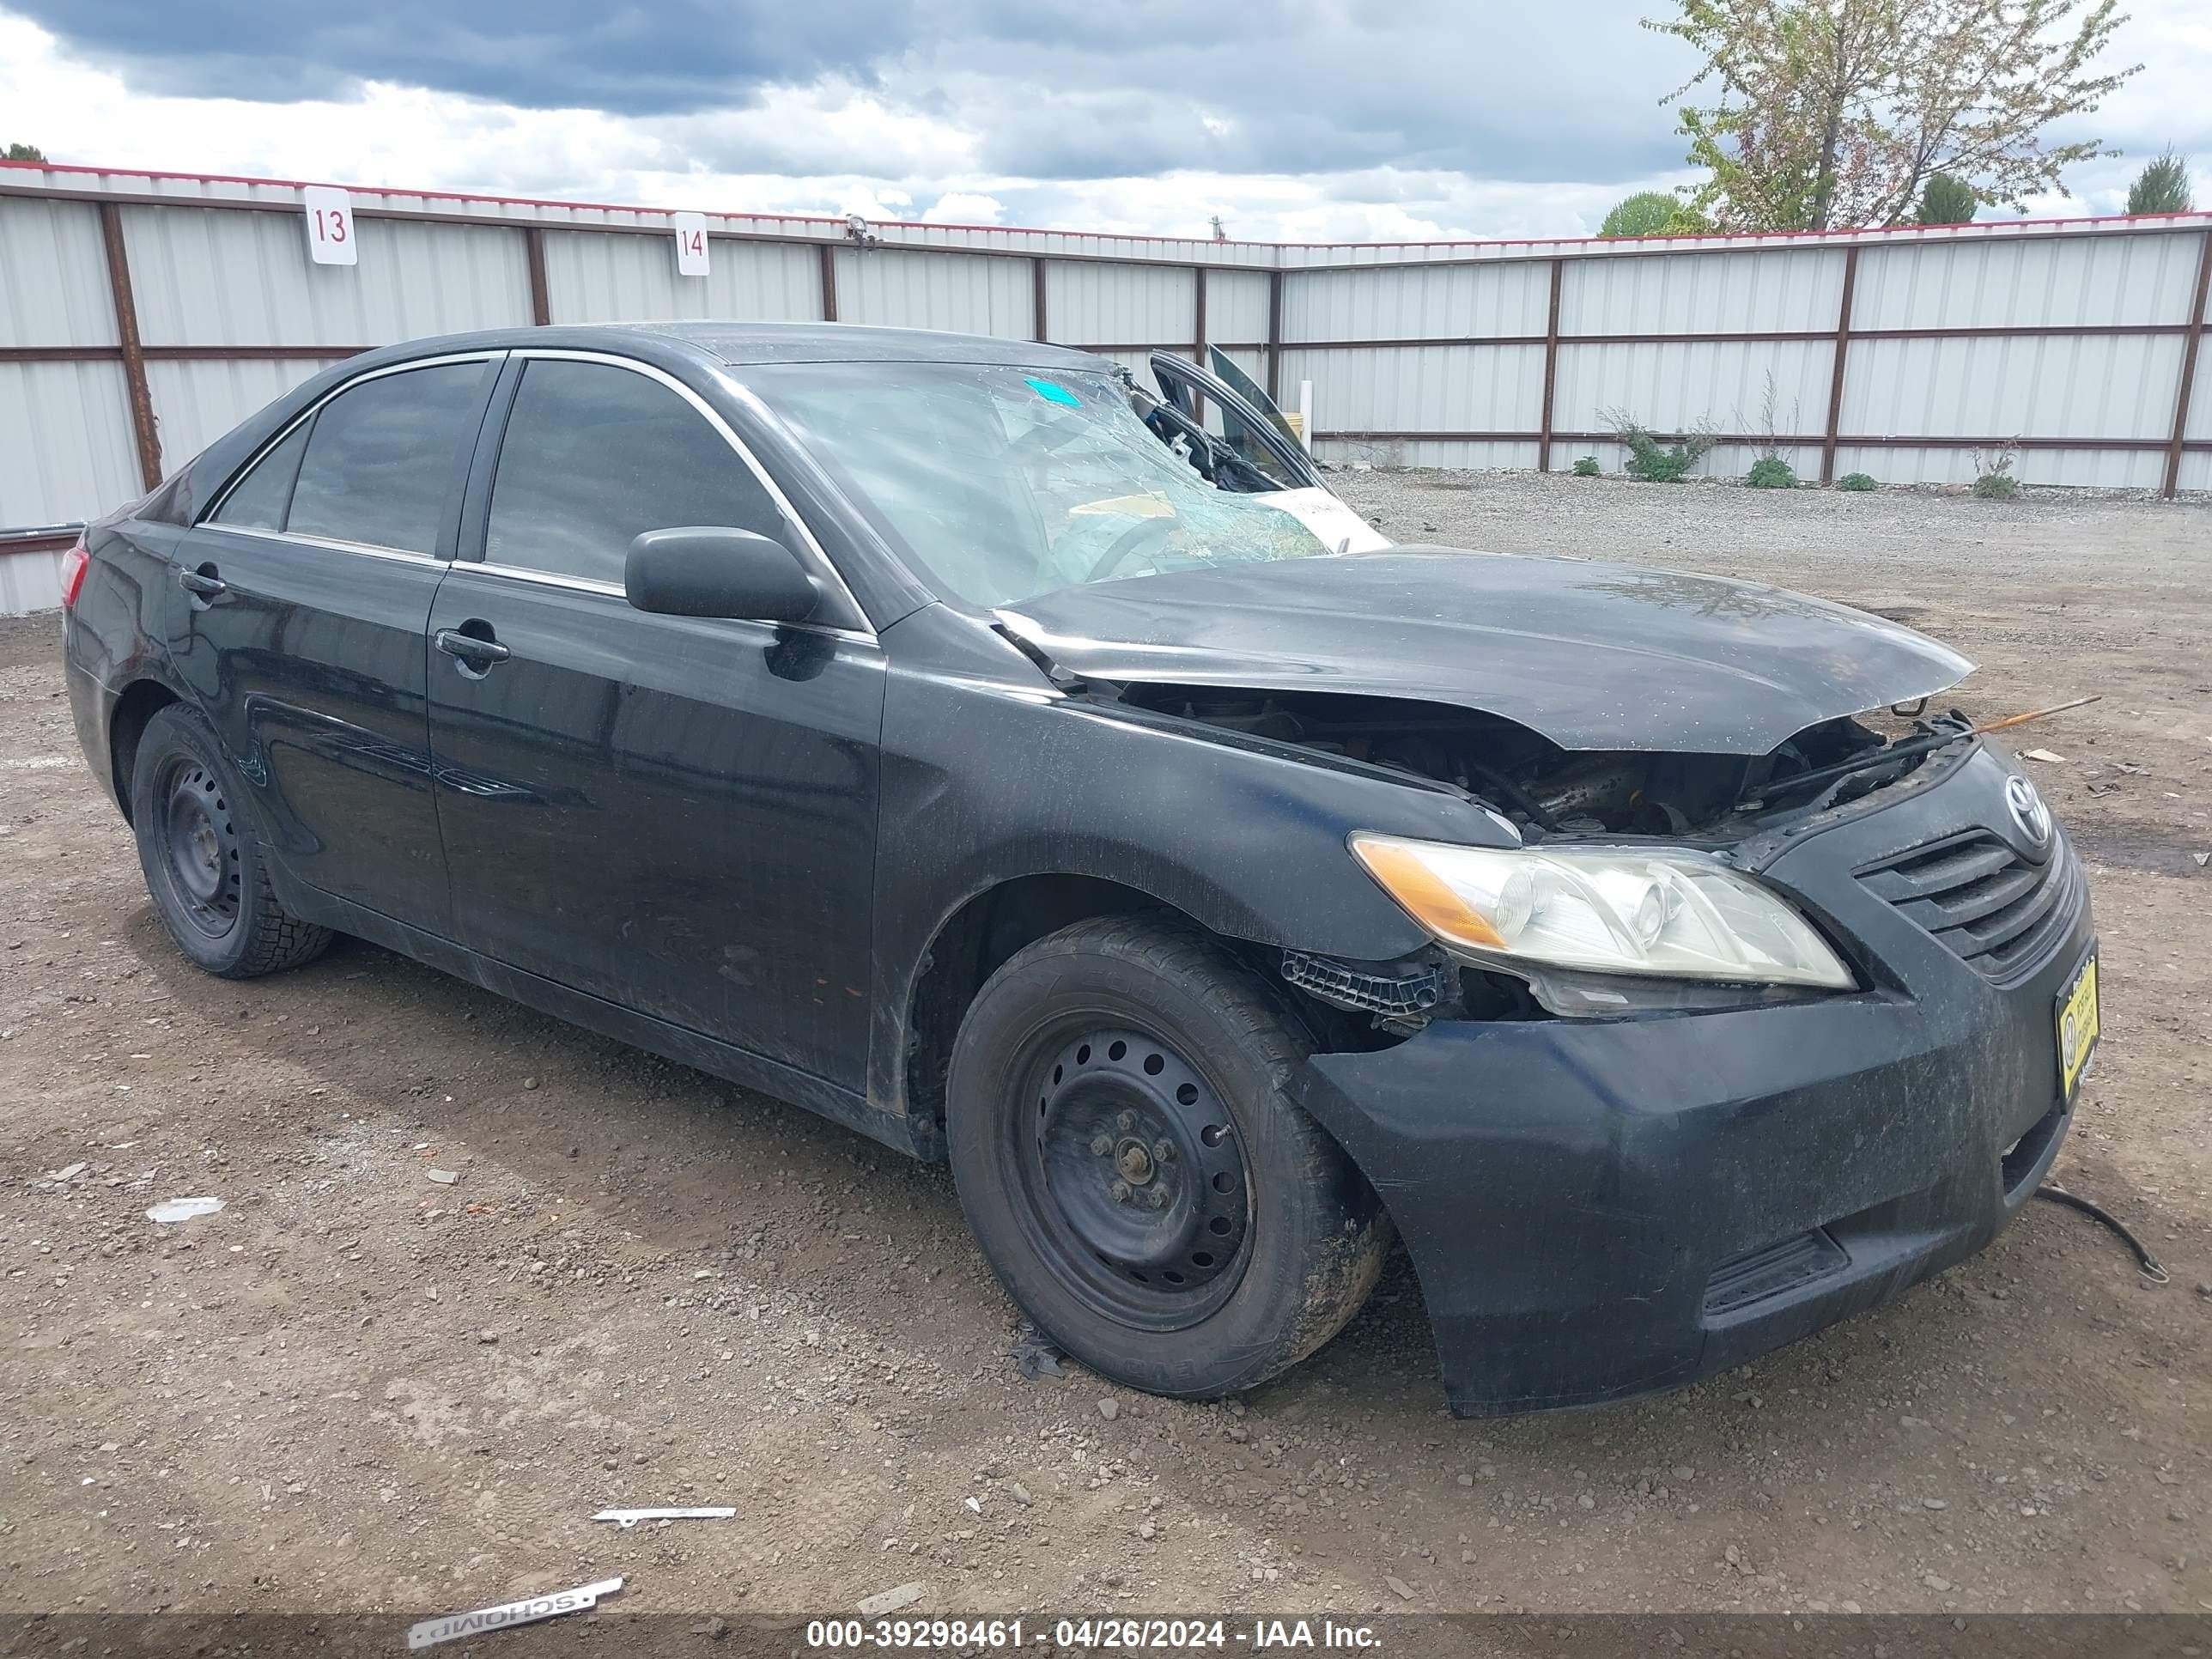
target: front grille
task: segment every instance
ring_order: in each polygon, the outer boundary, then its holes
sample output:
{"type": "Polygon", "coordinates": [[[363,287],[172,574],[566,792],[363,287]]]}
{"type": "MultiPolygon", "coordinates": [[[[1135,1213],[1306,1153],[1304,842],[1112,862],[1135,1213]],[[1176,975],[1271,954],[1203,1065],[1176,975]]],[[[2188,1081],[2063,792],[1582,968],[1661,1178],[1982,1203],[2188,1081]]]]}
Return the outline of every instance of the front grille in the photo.
{"type": "Polygon", "coordinates": [[[1729,1313],[1779,1295],[1839,1271],[1849,1265],[1849,1255],[1825,1231],[1815,1229],[1734,1257],[1721,1264],[1709,1278],[1703,1309],[1708,1317],[1729,1313]]]}
{"type": "Polygon", "coordinates": [[[2081,877],[2078,863],[2060,841],[2046,863],[2032,865],[1992,833],[1977,830],[1917,848],[1858,873],[1864,885],[1992,981],[2005,981],[2039,963],[2071,925],[2079,905],[2081,877]]]}

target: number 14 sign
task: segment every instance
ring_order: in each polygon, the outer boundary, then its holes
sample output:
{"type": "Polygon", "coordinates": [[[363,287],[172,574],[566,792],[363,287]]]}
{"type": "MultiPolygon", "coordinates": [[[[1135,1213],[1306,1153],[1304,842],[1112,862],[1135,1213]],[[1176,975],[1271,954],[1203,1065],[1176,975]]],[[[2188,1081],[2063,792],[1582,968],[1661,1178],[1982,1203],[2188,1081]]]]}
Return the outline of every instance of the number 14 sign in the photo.
{"type": "Polygon", "coordinates": [[[315,264],[351,266],[358,264],[355,221],[347,191],[336,187],[312,185],[302,188],[301,195],[309,255],[315,264]]]}
{"type": "Polygon", "coordinates": [[[704,216],[695,212],[678,212],[671,216],[676,241],[678,270],[680,276],[707,276],[709,272],[708,240],[704,216]]]}

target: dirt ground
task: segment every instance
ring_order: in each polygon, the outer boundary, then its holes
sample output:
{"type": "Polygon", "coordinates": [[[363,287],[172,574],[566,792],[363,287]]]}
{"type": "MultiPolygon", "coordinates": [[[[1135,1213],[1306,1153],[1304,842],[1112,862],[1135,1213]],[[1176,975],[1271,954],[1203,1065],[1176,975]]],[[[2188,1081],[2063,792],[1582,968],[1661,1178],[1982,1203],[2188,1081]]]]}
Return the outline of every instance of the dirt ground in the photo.
{"type": "Polygon", "coordinates": [[[1417,1287],[1401,1256],[1354,1327],[1291,1376],[1223,1407],[1164,1404],[1069,1372],[1028,1382],[1005,1356],[1018,1322],[966,1234],[948,1178],[794,1110],[563,1026],[368,946],[343,943],[307,970],[238,986],[190,970],[153,920],[126,831],[80,761],[63,695],[52,615],[0,625],[0,1611],[456,1609],[621,1572],[634,1611],[835,1613],[908,1580],[927,1586],[912,1611],[2212,1610],[2212,1182],[2206,1000],[2212,798],[2212,507],[2057,497],[2001,505],[1911,491],[1858,497],[1484,475],[1350,474],[1346,491],[1401,539],[1564,550],[1770,578],[1877,609],[1957,644],[1984,665],[1955,701],[1984,717],[2097,692],[2104,702],[2020,735],[2063,757],[2033,769],[2089,860],[2103,939],[2106,1048],[2057,1175],[2137,1225],[2174,1280],[2148,1287],[2118,1241],[2075,1212],[2038,1203],[1991,1249],[1884,1308],[1707,1384],[1624,1407],[1536,1419],[1458,1423],[1444,1413],[1417,1287]],[[601,1504],[735,1504],[738,1518],[619,1532],[586,1520],[601,1504]],[[156,1228],[146,1207],[187,1194],[222,1196],[222,1214],[156,1228]]]}

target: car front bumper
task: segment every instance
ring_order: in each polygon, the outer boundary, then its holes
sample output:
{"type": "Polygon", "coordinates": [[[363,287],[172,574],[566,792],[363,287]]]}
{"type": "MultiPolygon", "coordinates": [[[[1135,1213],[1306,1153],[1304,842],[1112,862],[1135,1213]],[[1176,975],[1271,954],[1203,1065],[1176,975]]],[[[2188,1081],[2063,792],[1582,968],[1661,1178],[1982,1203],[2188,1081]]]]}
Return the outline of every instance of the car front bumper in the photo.
{"type": "Polygon", "coordinates": [[[1872,867],[1966,836],[2027,846],[2001,805],[2006,766],[1979,749],[1935,782],[1879,809],[1822,823],[1765,863],[1765,878],[1792,894],[1858,961],[1870,990],[1832,998],[1719,1012],[1495,1023],[1441,1021],[1385,1051],[1316,1054],[1303,1076],[1304,1103],[1344,1145],[1389,1207],[1419,1276],[1453,1411],[1475,1416],[1593,1405],[1687,1382],[1794,1340],[1881,1301],[1985,1245],[2022,1206],[2057,1158],[2069,1116],[2061,1097],[2054,1016],[2057,998],[2094,945],[2089,908],[2075,858],[2061,837],[2044,854],[2057,894],[2026,959],[1978,968],[1867,884],[1872,867]]]}

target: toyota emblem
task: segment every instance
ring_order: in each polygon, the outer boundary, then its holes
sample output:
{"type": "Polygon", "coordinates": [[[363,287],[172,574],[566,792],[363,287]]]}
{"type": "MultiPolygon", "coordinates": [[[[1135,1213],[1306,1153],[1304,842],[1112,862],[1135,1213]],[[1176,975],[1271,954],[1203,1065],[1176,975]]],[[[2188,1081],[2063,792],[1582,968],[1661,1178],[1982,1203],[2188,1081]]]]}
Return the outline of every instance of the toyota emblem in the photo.
{"type": "Polygon", "coordinates": [[[2014,775],[2008,777],[2005,787],[2006,803],[2013,820],[2030,846],[2039,849],[2047,844],[2051,836],[2051,821],[2049,811],[2031,781],[2023,775],[2014,775]]]}

